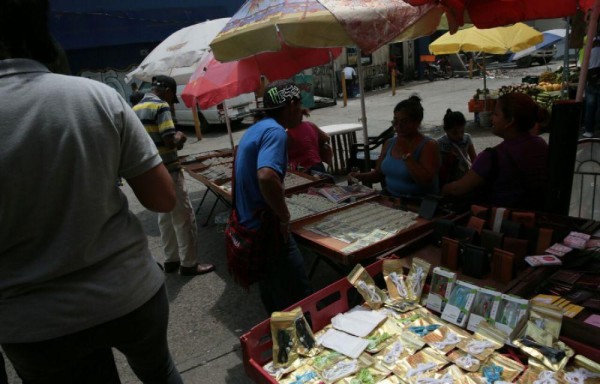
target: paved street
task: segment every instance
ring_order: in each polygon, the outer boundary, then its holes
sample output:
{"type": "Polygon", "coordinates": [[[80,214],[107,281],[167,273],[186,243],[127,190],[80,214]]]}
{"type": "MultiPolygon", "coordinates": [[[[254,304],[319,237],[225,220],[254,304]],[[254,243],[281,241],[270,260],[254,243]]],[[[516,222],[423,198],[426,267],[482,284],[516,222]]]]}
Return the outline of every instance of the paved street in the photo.
{"type": "MultiPolygon", "coordinates": [[[[214,200],[210,195],[198,213],[200,242],[199,251],[199,261],[217,264],[217,272],[192,278],[171,274],[166,277],[171,306],[169,333],[170,346],[178,368],[182,373],[186,383],[248,383],[242,364],[239,337],[253,326],[267,317],[261,306],[256,287],[247,292],[234,284],[227,271],[224,250],[223,225],[214,224],[214,216],[206,227],[201,226],[214,200]]],[[[415,93],[421,97],[425,108],[424,131],[434,137],[440,136],[442,132],[438,129],[447,108],[463,112],[469,121],[474,117],[468,113],[467,102],[478,88],[483,88],[482,78],[466,79],[457,79],[428,82],[411,82],[401,86],[393,97],[389,88],[368,93],[366,99],[369,134],[376,135],[388,127],[393,116],[392,110],[396,103],[415,93]]],[[[345,108],[341,108],[341,101],[335,106],[314,110],[309,119],[319,125],[359,122],[361,101],[355,97],[345,108]]],[[[123,189],[128,196],[132,210],[143,223],[153,255],[159,262],[164,260],[157,222],[157,215],[143,208],[126,185],[123,189]]],[[[229,142],[224,126],[204,133],[203,141],[196,141],[192,131],[188,131],[189,141],[181,154],[191,154],[229,146],[229,142]]],[[[535,66],[526,70],[520,69],[504,70],[492,79],[488,79],[488,89],[496,89],[503,85],[520,83],[523,76],[530,74],[540,74],[546,66],[535,66]]],[[[473,135],[477,152],[498,143],[500,139],[490,135],[489,130],[470,125],[467,131],[473,135]]],[[[314,289],[319,289],[340,278],[327,265],[321,264],[312,281],[314,289]]],[[[138,383],[123,357],[116,353],[123,383],[138,383]]],[[[188,184],[192,201],[197,206],[205,190],[204,186],[190,178],[188,184]]],[[[219,203],[215,211],[217,218],[226,215],[226,207],[219,203]]],[[[244,131],[244,127],[236,127],[233,140],[237,143],[244,131]]],[[[20,383],[9,366],[10,383],[20,383]]],[[[561,63],[555,62],[550,66],[554,71],[561,63]]],[[[312,259],[312,255],[306,255],[308,264],[312,259]]]]}

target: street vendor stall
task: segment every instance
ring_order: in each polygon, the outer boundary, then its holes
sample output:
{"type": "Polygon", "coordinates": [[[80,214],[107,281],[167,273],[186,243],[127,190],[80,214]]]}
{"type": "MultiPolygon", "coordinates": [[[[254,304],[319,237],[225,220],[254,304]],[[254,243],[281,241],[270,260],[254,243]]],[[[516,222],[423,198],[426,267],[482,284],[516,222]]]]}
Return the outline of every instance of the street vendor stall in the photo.
{"type": "MultiPolygon", "coordinates": [[[[440,269],[424,260],[429,252],[417,247],[406,248],[395,256],[403,259],[382,259],[366,267],[356,266],[348,276],[299,302],[285,311],[276,313],[240,338],[246,373],[257,383],[486,383],[494,382],[541,383],[597,383],[600,376],[600,356],[597,333],[599,308],[580,301],[580,306],[573,304],[581,294],[567,296],[565,290],[560,297],[554,292],[557,280],[567,281],[580,292],[585,290],[598,300],[598,280],[589,278],[598,272],[597,262],[588,263],[599,256],[598,240],[588,234],[597,232],[600,222],[531,212],[508,212],[500,208],[474,207],[467,225],[492,229],[504,220],[521,223],[525,229],[553,230],[548,250],[564,250],[567,245],[584,247],[579,253],[560,256],[563,266],[540,266],[525,268],[515,284],[497,285],[495,290],[458,272],[440,269]],[[431,309],[431,298],[440,294],[444,297],[442,308],[431,309]],[[582,269],[581,258],[587,259],[584,273],[582,269]],[[425,284],[424,274],[430,274],[429,284],[425,284]],[[484,223],[471,221],[473,217],[482,219],[484,223]],[[574,275],[572,269],[576,264],[579,272],[574,275]],[[523,291],[521,282],[530,287],[523,291]],[[439,276],[451,276],[441,281],[439,276]]],[[[499,233],[514,234],[515,228],[505,225],[499,233]]]]}

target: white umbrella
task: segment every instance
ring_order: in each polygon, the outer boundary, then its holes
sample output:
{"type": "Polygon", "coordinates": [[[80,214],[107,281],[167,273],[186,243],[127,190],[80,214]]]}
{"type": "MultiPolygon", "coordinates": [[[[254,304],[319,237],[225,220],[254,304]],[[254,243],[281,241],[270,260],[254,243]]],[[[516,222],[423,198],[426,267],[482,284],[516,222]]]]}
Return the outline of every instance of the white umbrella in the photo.
{"type": "Polygon", "coordinates": [[[533,46],[511,55],[510,60],[517,60],[521,58],[529,55],[539,49],[543,48],[556,42],[564,38],[566,34],[566,29],[554,29],[542,32],[543,38],[544,40],[540,43],[533,46]]]}
{"type": "Polygon", "coordinates": [[[126,75],[125,80],[129,82],[134,78],[141,80],[150,82],[153,76],[160,75],[167,75],[173,77],[178,84],[186,84],[196,69],[200,61],[210,49],[209,44],[222,29],[229,20],[229,18],[221,18],[200,23],[181,29],[172,34],[164,40],[154,49],[150,53],[136,69],[126,75]]]}

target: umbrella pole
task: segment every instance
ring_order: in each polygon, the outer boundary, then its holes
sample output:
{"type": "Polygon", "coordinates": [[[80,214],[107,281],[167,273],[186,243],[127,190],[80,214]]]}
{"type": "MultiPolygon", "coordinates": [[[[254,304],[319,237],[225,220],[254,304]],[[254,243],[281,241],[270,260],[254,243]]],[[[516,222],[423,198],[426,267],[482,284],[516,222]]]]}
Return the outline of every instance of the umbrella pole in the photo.
{"type": "Polygon", "coordinates": [[[569,84],[569,53],[570,49],[569,46],[570,24],[570,17],[565,18],[565,36],[564,43],[563,66],[563,83],[566,84],[566,87],[563,87],[561,94],[563,98],[568,98],[569,84]]]}
{"type": "Polygon", "coordinates": [[[360,97],[361,107],[361,120],[363,128],[363,142],[365,150],[365,158],[366,172],[370,171],[371,167],[370,162],[370,155],[368,135],[367,126],[367,122],[365,102],[364,83],[364,76],[362,66],[362,62],[361,58],[362,56],[361,49],[357,47],[357,63],[359,86],[360,97]]]}
{"type": "Polygon", "coordinates": [[[484,112],[487,112],[487,76],[485,59],[485,55],[483,55],[483,66],[482,64],[483,70],[484,91],[483,89],[484,96],[484,112]]]}
{"type": "Polygon", "coordinates": [[[232,150],[234,149],[234,143],[232,133],[231,124],[230,117],[229,119],[227,108],[226,101],[224,101],[223,104],[224,111],[226,124],[229,137],[230,143],[232,150]]]}
{"type": "Polygon", "coordinates": [[[587,77],[589,61],[593,42],[593,38],[594,38],[596,34],[597,24],[597,20],[600,13],[600,0],[596,0],[594,4],[592,13],[588,27],[586,44],[584,48],[584,56],[580,71],[579,80],[576,97],[576,101],[581,102],[583,99],[583,95],[585,87],[587,77]]]}

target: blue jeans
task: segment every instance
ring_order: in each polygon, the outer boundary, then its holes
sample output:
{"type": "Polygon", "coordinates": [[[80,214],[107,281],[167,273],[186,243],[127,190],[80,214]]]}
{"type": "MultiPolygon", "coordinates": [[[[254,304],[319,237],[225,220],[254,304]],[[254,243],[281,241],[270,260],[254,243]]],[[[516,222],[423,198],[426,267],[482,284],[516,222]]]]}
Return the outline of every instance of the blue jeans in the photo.
{"type": "Polygon", "coordinates": [[[600,125],[600,85],[587,84],[585,91],[585,132],[593,133],[600,125]]]}
{"type": "MultiPolygon", "coordinates": [[[[270,255],[270,261],[266,277],[259,282],[260,296],[264,307],[269,315],[275,311],[280,311],[294,304],[312,293],[308,277],[304,265],[304,259],[292,235],[290,233],[287,246],[277,254],[270,255]]],[[[268,252],[275,252],[272,248],[268,252]]]]}
{"type": "Polygon", "coordinates": [[[166,337],[169,309],[165,286],[163,286],[153,297],[140,307],[124,316],[85,330],[54,339],[30,343],[2,344],[4,351],[25,384],[51,383],[70,384],[84,383],[89,384],[115,384],[120,383],[111,348],[116,348],[125,355],[133,371],[143,383],[162,384],[179,384],[183,383],[170,354],[166,337]]]}

